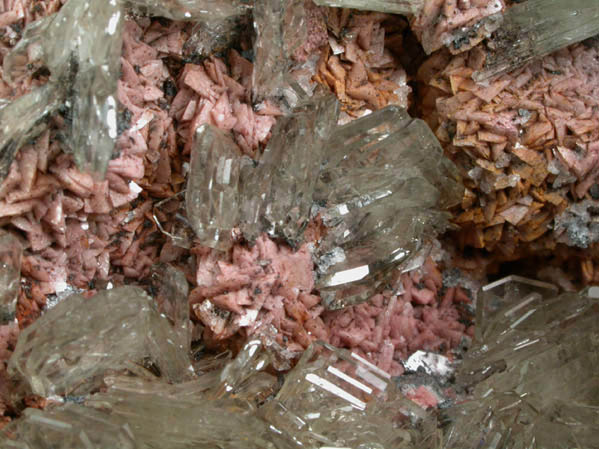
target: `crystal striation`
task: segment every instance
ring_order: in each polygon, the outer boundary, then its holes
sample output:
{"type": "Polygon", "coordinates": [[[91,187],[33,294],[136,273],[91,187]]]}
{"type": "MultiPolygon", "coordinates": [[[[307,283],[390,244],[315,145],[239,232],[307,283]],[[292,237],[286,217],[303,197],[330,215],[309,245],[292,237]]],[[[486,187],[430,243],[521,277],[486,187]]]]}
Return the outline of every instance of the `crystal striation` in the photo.
{"type": "Polygon", "coordinates": [[[515,69],[538,57],[544,56],[557,50],[595,35],[599,32],[599,4],[594,0],[529,0],[522,3],[515,4],[506,10],[499,28],[487,44],[488,52],[483,69],[474,74],[473,78],[478,81],[515,69]]]}
{"type": "Polygon", "coordinates": [[[457,383],[471,395],[469,400],[447,410],[446,417],[449,424],[443,448],[477,447],[481,448],[514,447],[540,448],[559,447],[595,448],[599,422],[599,380],[596,374],[596,368],[599,362],[599,342],[596,323],[599,318],[599,304],[589,291],[556,295],[556,289],[552,285],[511,275],[482,288],[477,306],[478,324],[481,328],[457,373],[457,383]]]}
{"type": "Polygon", "coordinates": [[[463,190],[455,166],[444,157],[440,145],[426,124],[420,120],[414,120],[402,109],[390,106],[336,129],[327,142],[326,157],[319,175],[314,197],[324,224],[328,229],[316,252],[319,275],[317,284],[326,307],[339,308],[364,301],[386,282],[393,267],[414,255],[420,248],[424,236],[432,230],[441,231],[447,226],[448,215],[440,210],[459,203],[463,190]]]}
{"type": "MultiPolygon", "coordinates": [[[[103,175],[112,156],[117,135],[117,81],[120,75],[120,61],[122,42],[121,30],[124,18],[120,0],[93,2],[85,0],[69,0],[58,13],[31,24],[26,28],[23,37],[15,47],[4,59],[4,72],[8,81],[14,81],[24,60],[28,67],[45,66],[51,73],[48,84],[20,98],[4,108],[2,112],[9,117],[17,118],[14,124],[3,120],[4,129],[1,143],[2,159],[9,159],[26,139],[35,137],[38,123],[60,105],[64,106],[67,131],[67,144],[80,168],[103,175]],[[69,41],[74,45],[64,45],[69,41]]],[[[0,171],[5,170],[3,161],[0,171]]]]}
{"type": "Polygon", "coordinates": [[[8,324],[15,320],[17,302],[20,284],[20,280],[21,260],[23,248],[20,242],[13,234],[0,230],[0,325],[8,324]]]}
{"type": "Polygon", "coordinates": [[[243,166],[251,163],[250,159],[243,156],[234,141],[222,131],[210,125],[202,125],[196,132],[191,155],[191,165],[186,192],[186,198],[187,216],[197,236],[204,245],[218,249],[226,249],[232,243],[232,230],[239,222],[239,184],[240,174],[243,166]]]}
{"type": "Polygon", "coordinates": [[[110,290],[104,290],[89,299],[77,294],[70,296],[45,313],[31,325],[22,331],[8,365],[9,374],[23,378],[34,394],[42,396],[70,394],[85,394],[98,385],[99,378],[105,370],[122,368],[130,360],[139,360],[148,355],[155,361],[167,379],[174,381],[185,379],[191,369],[187,355],[176,344],[171,325],[156,309],[150,297],[137,287],[120,287],[110,290]]]}
{"type": "Polygon", "coordinates": [[[43,411],[28,407],[23,413],[22,417],[0,430],[0,446],[7,449],[11,448],[20,449],[47,449],[59,447],[63,449],[103,449],[107,448],[132,449],[138,448],[130,431],[123,421],[106,413],[79,405],[70,403],[59,407],[53,407],[43,411]]]}
{"type": "Polygon", "coordinates": [[[318,5],[332,7],[337,7],[371,11],[376,11],[395,14],[402,14],[409,15],[418,13],[423,8],[425,0],[313,0],[318,5]]]}

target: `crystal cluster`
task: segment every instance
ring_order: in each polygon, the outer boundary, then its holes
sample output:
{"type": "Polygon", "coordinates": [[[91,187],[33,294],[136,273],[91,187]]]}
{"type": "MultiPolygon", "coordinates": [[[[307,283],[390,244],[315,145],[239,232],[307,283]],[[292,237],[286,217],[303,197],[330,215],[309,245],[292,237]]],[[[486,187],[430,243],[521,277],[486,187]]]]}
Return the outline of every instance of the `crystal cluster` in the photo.
{"type": "Polygon", "coordinates": [[[592,288],[579,294],[557,294],[557,290],[553,285],[516,276],[510,276],[483,287],[478,297],[476,338],[457,374],[457,382],[471,392],[471,399],[447,410],[447,418],[450,422],[444,448],[477,447],[481,448],[514,447],[542,448],[555,447],[595,447],[599,430],[599,400],[596,370],[598,359],[597,321],[599,317],[598,297],[592,288]]]}
{"type": "Polygon", "coordinates": [[[17,299],[19,291],[21,259],[23,250],[21,244],[14,235],[0,230],[0,325],[8,324],[15,320],[17,299]]]}

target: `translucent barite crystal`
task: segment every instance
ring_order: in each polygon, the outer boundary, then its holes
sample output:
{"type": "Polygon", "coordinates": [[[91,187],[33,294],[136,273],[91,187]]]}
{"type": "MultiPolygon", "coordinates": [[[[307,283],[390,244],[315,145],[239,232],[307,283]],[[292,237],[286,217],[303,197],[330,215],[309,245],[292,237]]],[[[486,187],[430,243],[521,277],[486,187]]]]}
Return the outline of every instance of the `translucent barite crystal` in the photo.
{"type": "Polygon", "coordinates": [[[42,396],[70,394],[85,394],[97,386],[101,376],[106,370],[124,368],[129,361],[135,361],[149,355],[169,380],[183,379],[190,369],[186,351],[183,355],[172,339],[173,333],[170,323],[159,314],[151,298],[140,288],[127,286],[102,291],[89,299],[77,294],[70,296],[48,311],[20,333],[15,350],[9,360],[8,371],[11,376],[20,376],[30,387],[33,393],[42,396]]]}
{"type": "Polygon", "coordinates": [[[470,400],[447,410],[448,426],[444,445],[446,449],[470,447],[490,448],[503,447],[523,447],[535,449],[551,447],[573,447],[588,449],[596,448],[596,436],[599,429],[598,413],[599,407],[599,380],[596,374],[596,367],[599,363],[599,341],[596,335],[596,324],[599,318],[599,303],[587,291],[557,295],[552,285],[517,277],[510,277],[484,287],[478,299],[478,316],[483,318],[483,331],[478,333],[457,374],[457,384],[471,394],[470,400]]]}
{"type": "MultiPolygon", "coordinates": [[[[72,151],[79,168],[103,175],[113,151],[117,132],[117,82],[120,75],[120,59],[122,47],[122,26],[124,18],[121,0],[110,0],[99,2],[91,2],[87,0],[69,0],[58,13],[33,23],[26,28],[24,36],[4,60],[4,70],[9,81],[14,78],[23,60],[32,66],[38,65],[45,66],[51,73],[48,84],[29,94],[19,103],[5,107],[3,111],[22,112],[29,118],[16,127],[21,134],[30,133],[32,128],[43,117],[56,109],[56,103],[64,102],[67,132],[67,144],[72,151]],[[23,101],[34,105],[30,111],[24,109],[23,101]]],[[[23,142],[13,138],[8,141],[17,146],[23,142]]]]}
{"type": "Polygon", "coordinates": [[[238,0],[128,0],[124,0],[127,4],[142,13],[147,15],[164,17],[175,20],[212,22],[221,20],[241,14],[248,9],[250,3],[238,0]]]}
{"type": "Polygon", "coordinates": [[[271,138],[256,168],[249,167],[242,173],[241,194],[241,226],[245,236],[253,239],[263,231],[267,231],[272,235],[286,238],[289,242],[298,243],[309,218],[316,176],[324,156],[326,140],[336,124],[338,116],[339,104],[333,95],[316,95],[293,110],[291,114],[278,119],[271,138]]]}
{"type": "Polygon", "coordinates": [[[16,311],[16,307],[20,284],[20,280],[21,260],[23,248],[18,239],[11,233],[0,230],[0,325],[11,323],[15,321],[16,311]]]}
{"type": "Polygon", "coordinates": [[[191,155],[191,167],[186,192],[187,217],[199,240],[204,245],[218,249],[227,249],[232,241],[232,229],[239,224],[239,182],[241,169],[246,164],[251,163],[248,158],[243,156],[239,148],[231,138],[222,131],[210,125],[202,125],[196,132],[191,155]]]}
{"type": "Polygon", "coordinates": [[[262,407],[261,414],[279,431],[290,435],[304,447],[393,448],[419,447],[414,425],[426,419],[425,412],[402,395],[391,380],[391,376],[354,353],[336,348],[321,342],[315,342],[307,349],[297,365],[287,376],[281,389],[275,398],[262,407]]]}
{"type": "Polygon", "coordinates": [[[422,8],[426,0],[313,0],[318,5],[332,7],[336,7],[356,9],[360,10],[377,11],[388,13],[409,15],[418,13],[422,8]]]}
{"type": "Polygon", "coordinates": [[[0,430],[0,446],[7,449],[11,448],[20,449],[47,449],[60,447],[62,449],[100,449],[111,448],[134,449],[139,447],[135,442],[132,435],[122,419],[103,412],[72,403],[40,410],[31,408],[25,409],[21,417],[0,430]]]}
{"type": "Polygon", "coordinates": [[[594,0],[530,0],[510,6],[505,12],[501,25],[487,44],[488,51],[483,69],[472,76],[477,82],[507,71],[513,70],[532,60],[593,36],[599,33],[599,4],[594,0]]]}
{"type": "Polygon", "coordinates": [[[327,308],[340,308],[364,301],[387,281],[393,267],[407,259],[418,251],[426,234],[442,231],[448,224],[448,215],[441,210],[454,205],[461,200],[463,190],[455,166],[443,154],[438,141],[424,122],[412,119],[403,109],[391,106],[340,127],[333,133],[326,146],[324,164],[319,176],[314,195],[323,223],[328,229],[315,253],[318,270],[317,286],[327,308]]]}
{"type": "Polygon", "coordinates": [[[284,95],[284,91],[288,86],[287,74],[291,64],[291,56],[299,46],[307,40],[306,12],[303,0],[256,0],[253,9],[254,27],[256,34],[256,39],[254,45],[254,68],[252,76],[252,92],[255,100],[284,95]]]}

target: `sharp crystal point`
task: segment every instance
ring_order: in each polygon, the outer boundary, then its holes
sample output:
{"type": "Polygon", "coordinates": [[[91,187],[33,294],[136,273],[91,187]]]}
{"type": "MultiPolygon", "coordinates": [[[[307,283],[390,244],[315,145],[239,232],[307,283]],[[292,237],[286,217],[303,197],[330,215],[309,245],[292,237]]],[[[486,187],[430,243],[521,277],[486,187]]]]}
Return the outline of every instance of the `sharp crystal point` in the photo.
{"type": "Polygon", "coordinates": [[[3,448],[28,449],[47,449],[59,447],[63,449],[99,449],[110,448],[135,449],[139,447],[134,440],[133,436],[123,420],[104,412],[73,403],[41,410],[28,408],[23,412],[22,417],[12,422],[0,431],[0,444],[3,448]]]}
{"type": "Polygon", "coordinates": [[[320,215],[328,229],[316,252],[316,262],[319,273],[317,284],[325,305],[335,309],[362,302],[390,280],[391,268],[403,262],[419,250],[424,236],[432,231],[442,231],[447,224],[447,215],[441,210],[456,204],[461,200],[463,190],[455,166],[444,157],[438,141],[424,122],[412,119],[403,109],[391,106],[383,109],[336,129],[327,143],[326,158],[316,186],[314,198],[322,205],[320,215]]]}
{"type": "Polygon", "coordinates": [[[187,216],[196,234],[203,245],[219,249],[227,249],[232,241],[232,229],[239,224],[239,186],[240,174],[243,166],[249,163],[248,158],[243,156],[238,147],[230,137],[222,131],[210,125],[202,125],[197,131],[194,141],[191,158],[191,166],[186,193],[187,216]]]}
{"type": "Polygon", "coordinates": [[[21,260],[23,249],[21,244],[17,238],[12,234],[0,230],[0,325],[8,324],[15,321],[17,300],[20,287],[20,280],[21,260]]]}
{"type": "Polygon", "coordinates": [[[45,313],[21,333],[8,365],[9,375],[22,377],[36,395],[45,396],[71,394],[85,394],[97,386],[101,376],[106,370],[123,368],[131,360],[135,361],[150,355],[168,379],[184,380],[191,370],[186,351],[176,345],[172,327],[165,317],[160,315],[149,296],[140,288],[127,286],[102,291],[89,299],[77,294],[70,296],[45,313]]]}
{"type": "Polygon", "coordinates": [[[409,15],[418,13],[422,8],[426,0],[313,0],[317,5],[333,7],[349,8],[361,10],[374,11],[397,14],[404,14],[409,15]]]}
{"type": "Polygon", "coordinates": [[[505,11],[500,27],[487,45],[488,49],[485,65],[482,70],[474,74],[475,80],[480,81],[488,78],[517,68],[536,58],[546,55],[559,49],[591,37],[599,33],[599,4],[594,0],[529,0],[522,3],[514,4],[505,11]]]}

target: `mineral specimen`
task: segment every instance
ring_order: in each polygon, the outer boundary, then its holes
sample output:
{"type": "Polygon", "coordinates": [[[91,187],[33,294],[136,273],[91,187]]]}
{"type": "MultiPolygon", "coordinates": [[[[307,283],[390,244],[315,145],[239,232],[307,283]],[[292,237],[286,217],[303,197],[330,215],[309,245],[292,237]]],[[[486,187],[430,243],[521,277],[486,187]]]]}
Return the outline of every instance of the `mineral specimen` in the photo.
{"type": "Polygon", "coordinates": [[[436,139],[424,122],[412,119],[404,110],[391,106],[338,128],[327,142],[326,156],[313,199],[323,208],[319,211],[328,230],[316,253],[319,274],[317,285],[325,305],[330,308],[339,308],[366,300],[384,283],[392,267],[412,256],[420,247],[422,235],[433,229],[443,230],[448,217],[439,210],[457,204],[463,195],[456,170],[452,163],[444,157],[436,139]]]}
{"type": "Polygon", "coordinates": [[[84,406],[71,403],[50,408],[44,411],[32,408],[28,408],[23,412],[23,416],[0,431],[0,444],[3,448],[28,449],[48,449],[58,447],[66,449],[77,449],[81,448],[94,449],[113,448],[134,449],[139,447],[129,429],[124,422],[117,417],[84,406]]]}
{"type": "Polygon", "coordinates": [[[233,237],[232,232],[233,228],[239,224],[239,178],[243,166],[251,164],[251,159],[243,157],[239,148],[229,136],[211,125],[202,125],[196,132],[191,155],[191,165],[186,192],[187,217],[203,245],[219,249],[227,249],[231,245],[233,237]]]}
{"type": "Polygon", "coordinates": [[[242,0],[203,0],[199,1],[195,0],[124,0],[128,5],[147,15],[165,17],[170,19],[186,21],[216,22],[241,14],[249,8],[248,3],[242,0]]]}
{"type": "Polygon", "coordinates": [[[414,14],[420,11],[427,0],[314,0],[317,5],[334,7],[349,8],[361,10],[376,11],[397,14],[403,14],[407,15],[414,14]]]}
{"type": "Polygon", "coordinates": [[[448,429],[444,449],[471,447],[494,448],[499,446],[540,448],[553,447],[596,447],[596,435],[599,430],[597,410],[599,406],[598,383],[596,374],[598,341],[596,334],[596,325],[599,314],[597,299],[588,296],[589,291],[555,296],[555,289],[550,285],[513,276],[483,287],[478,315],[481,329],[458,372],[458,383],[473,394],[470,400],[446,411],[451,424],[448,429]]]}
{"type": "Polygon", "coordinates": [[[20,284],[20,275],[22,251],[23,251],[21,243],[13,234],[0,230],[0,326],[11,323],[15,320],[16,307],[20,284]]]}
{"type": "Polygon", "coordinates": [[[533,59],[549,54],[559,49],[591,37],[599,33],[599,6],[595,0],[529,0],[522,3],[514,5],[507,9],[503,16],[500,27],[486,45],[488,50],[484,67],[473,75],[474,79],[479,81],[504,72],[513,70],[522,66],[533,59]]]}
{"type": "Polygon", "coordinates": [[[34,91],[23,99],[7,106],[2,111],[10,117],[20,118],[15,124],[3,120],[5,144],[17,146],[27,137],[34,137],[32,128],[46,115],[56,109],[58,103],[64,102],[68,138],[67,142],[80,168],[103,175],[112,156],[117,134],[117,81],[119,76],[122,41],[121,29],[124,17],[120,0],[110,0],[103,2],[91,2],[84,0],[70,0],[55,14],[29,25],[19,43],[4,59],[5,75],[15,83],[17,74],[23,72],[22,66],[39,65],[50,70],[50,79],[40,92],[34,91]],[[34,107],[27,108],[25,116],[29,119],[22,122],[21,115],[25,106],[37,103],[34,107]],[[72,41],[73,46],[63,44],[72,41]]]}
{"type": "Polygon", "coordinates": [[[150,355],[167,378],[175,381],[184,380],[191,367],[184,351],[176,346],[173,331],[167,320],[158,313],[150,298],[138,287],[120,287],[110,290],[105,290],[88,299],[81,295],[72,295],[48,311],[33,324],[22,332],[8,366],[9,375],[21,377],[30,387],[33,393],[43,396],[69,394],[84,394],[96,387],[100,376],[108,369],[117,369],[130,360],[140,360],[145,356],[150,355]]]}

